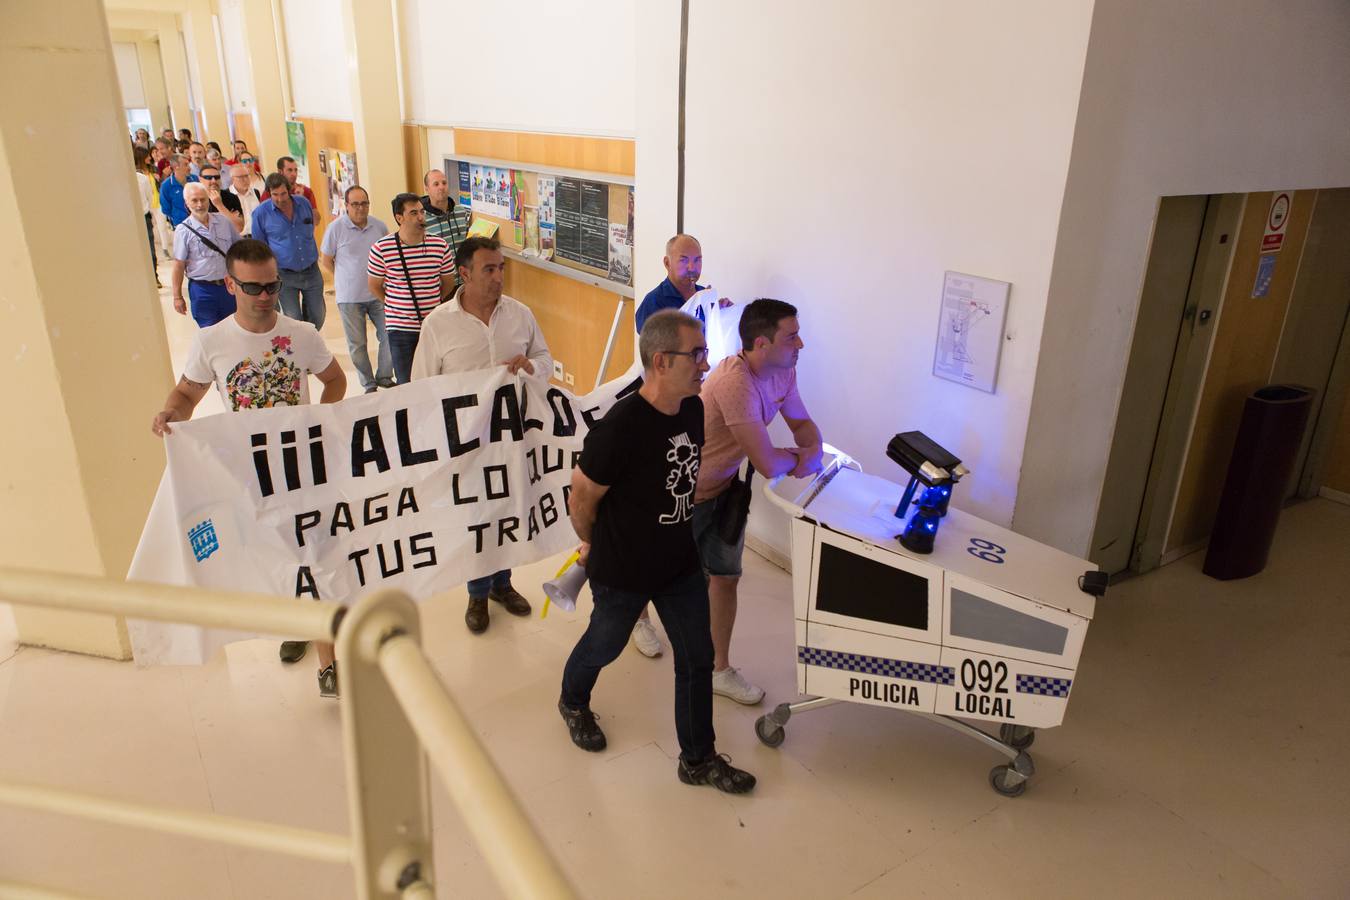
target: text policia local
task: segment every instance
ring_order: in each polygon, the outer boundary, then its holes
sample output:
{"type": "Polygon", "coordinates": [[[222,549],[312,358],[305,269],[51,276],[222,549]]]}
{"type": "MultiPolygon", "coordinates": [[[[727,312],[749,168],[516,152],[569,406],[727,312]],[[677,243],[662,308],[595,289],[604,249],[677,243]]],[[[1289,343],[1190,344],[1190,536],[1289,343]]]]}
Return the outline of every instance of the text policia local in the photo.
{"type": "MultiPolygon", "coordinates": [[[[414,447],[408,407],[394,409],[392,441],[387,439],[388,414],[356,419],[341,446],[349,449],[350,478],[358,479],[388,471],[395,466],[405,469],[466,456],[483,446],[481,437],[466,438],[460,419],[481,402],[476,393],[441,398],[440,405],[445,441],[432,446],[414,447]]],[[[303,453],[295,429],[249,435],[257,487],[263,498],[326,484],[329,480],[327,436],[318,424],[309,426],[303,453]],[[275,472],[269,450],[280,446],[281,472],[275,472]]],[[[525,384],[507,383],[493,392],[486,444],[523,442],[530,431],[546,431],[559,439],[575,437],[579,418],[589,428],[598,418],[599,408],[576,408],[572,397],[554,387],[546,392],[548,410],[532,418],[525,384]]],[[[297,548],[325,533],[330,537],[420,511],[413,487],[404,486],[392,498],[388,491],[356,501],[337,501],[331,510],[308,509],[294,514],[294,535],[297,548]]],[[[470,523],[466,526],[475,537],[476,552],[482,553],[485,541],[527,541],[569,513],[570,484],[561,488],[561,508],[552,493],[546,493],[531,507],[524,523],[515,515],[492,522],[470,523]]],[[[465,467],[449,474],[451,501],[456,506],[507,499],[513,493],[507,464],[465,467]]],[[[537,484],[546,475],[576,466],[580,451],[542,443],[527,450],[524,459],[529,485],[537,484]]],[[[409,567],[436,566],[436,553],[430,531],[409,537],[409,567]]],[[[399,545],[387,555],[382,545],[377,548],[379,576],[387,578],[404,570],[403,547],[399,545]]],[[[349,554],[362,587],[377,573],[368,547],[349,554]]],[[[307,566],[297,574],[296,594],[317,596],[317,588],[307,566]]]]}

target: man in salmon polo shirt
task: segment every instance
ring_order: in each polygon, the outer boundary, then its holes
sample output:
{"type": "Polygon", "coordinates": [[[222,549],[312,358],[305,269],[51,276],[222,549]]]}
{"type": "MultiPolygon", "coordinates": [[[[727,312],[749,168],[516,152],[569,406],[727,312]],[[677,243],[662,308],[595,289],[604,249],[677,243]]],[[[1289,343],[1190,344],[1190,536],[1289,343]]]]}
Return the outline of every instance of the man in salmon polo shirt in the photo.
{"type": "Polygon", "coordinates": [[[730,646],[737,608],[737,592],[744,544],[745,516],[726,493],[746,457],[762,477],[804,477],[821,469],[822,437],[797,392],[796,366],[802,345],[796,307],[781,300],[759,298],[746,306],[739,323],[743,352],[724,358],[705,381],[701,391],[705,421],[705,443],[694,495],[693,530],[704,570],[709,576],[710,616],[715,655],[712,691],[749,706],[761,702],[765,691],[746,680],[730,662],[730,646]],[[780,413],[791,431],[795,447],[775,448],[766,426],[780,413]]]}

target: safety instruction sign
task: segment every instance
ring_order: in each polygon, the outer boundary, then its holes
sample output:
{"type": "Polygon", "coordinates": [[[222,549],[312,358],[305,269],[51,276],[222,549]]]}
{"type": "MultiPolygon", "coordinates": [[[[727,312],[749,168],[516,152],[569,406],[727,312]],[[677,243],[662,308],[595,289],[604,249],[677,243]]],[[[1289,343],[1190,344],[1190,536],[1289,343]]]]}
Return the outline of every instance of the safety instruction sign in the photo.
{"type": "Polygon", "coordinates": [[[1292,201],[1290,192],[1281,191],[1274,194],[1267,216],[1260,252],[1263,254],[1277,252],[1282,249],[1292,201]]]}

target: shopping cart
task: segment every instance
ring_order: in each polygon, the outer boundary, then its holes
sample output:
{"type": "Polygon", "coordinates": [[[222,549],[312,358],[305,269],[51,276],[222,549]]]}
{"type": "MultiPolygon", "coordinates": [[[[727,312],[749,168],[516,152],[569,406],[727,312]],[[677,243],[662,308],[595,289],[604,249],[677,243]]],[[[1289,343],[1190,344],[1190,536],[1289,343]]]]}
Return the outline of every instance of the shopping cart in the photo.
{"type": "Polygon", "coordinates": [[[956,509],[949,509],[932,554],[919,555],[903,548],[898,540],[904,524],[896,515],[902,486],[864,473],[850,457],[835,450],[829,465],[805,486],[779,477],[764,484],[764,496],[789,514],[798,684],[803,700],[781,704],[755,722],[756,735],[769,747],[781,746],[790,716],[844,700],[891,708],[922,716],[980,742],[1009,760],[988,773],[992,789],[1008,797],[1022,794],[1035,770],[1028,749],[1037,730],[1062,723],[1089,623],[1102,583],[1092,564],[956,509]],[[1000,723],[997,737],[965,720],[1000,723]]]}

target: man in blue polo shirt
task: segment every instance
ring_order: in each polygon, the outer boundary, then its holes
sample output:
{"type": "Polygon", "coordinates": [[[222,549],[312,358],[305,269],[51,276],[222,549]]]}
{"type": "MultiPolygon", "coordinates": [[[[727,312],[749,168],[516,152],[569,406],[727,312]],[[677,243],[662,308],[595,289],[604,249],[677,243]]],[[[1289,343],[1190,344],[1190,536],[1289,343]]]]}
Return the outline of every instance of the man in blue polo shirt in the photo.
{"type": "Polygon", "coordinates": [[[326,314],[322,276],[318,264],[318,248],[314,239],[315,216],[313,208],[303,195],[292,193],[291,186],[284,175],[274,172],[265,180],[269,199],[260,204],[253,213],[251,226],[254,239],[265,241],[272,250],[277,260],[282,287],[280,302],[282,312],[290,318],[308,322],[321,330],[326,314]]]}
{"type": "Polygon", "coordinates": [[[647,294],[635,313],[636,330],[640,332],[647,318],[654,313],[666,309],[680,309],[693,294],[706,287],[696,283],[701,273],[702,261],[701,247],[698,240],[687,234],[677,234],[667,242],[663,262],[668,277],[647,294]]]}
{"type": "Polygon", "coordinates": [[[190,213],[183,196],[183,190],[186,184],[199,181],[197,176],[189,172],[189,158],[182,154],[175,154],[170,158],[171,174],[160,184],[160,203],[161,211],[169,221],[171,226],[175,228],[187,218],[190,213]]]}

